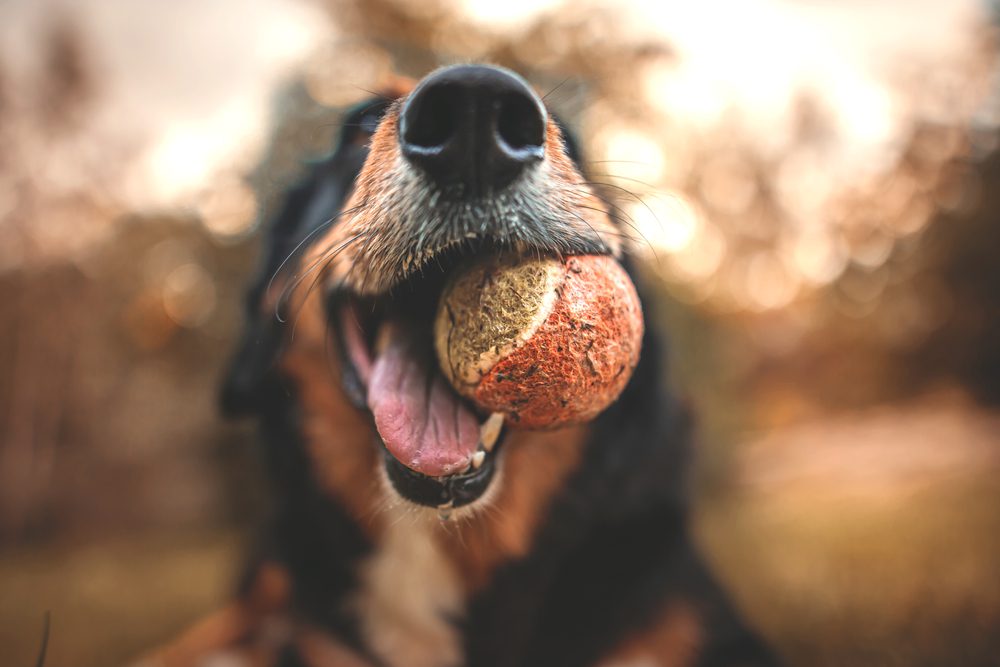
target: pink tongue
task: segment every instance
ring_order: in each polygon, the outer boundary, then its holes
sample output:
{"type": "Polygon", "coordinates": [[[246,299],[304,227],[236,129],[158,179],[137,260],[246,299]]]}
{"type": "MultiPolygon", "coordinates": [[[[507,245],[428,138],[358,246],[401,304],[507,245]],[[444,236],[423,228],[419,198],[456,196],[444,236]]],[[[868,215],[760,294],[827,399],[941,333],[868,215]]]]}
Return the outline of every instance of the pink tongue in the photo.
{"type": "Polygon", "coordinates": [[[466,470],[478,446],[479,427],[475,415],[462,404],[426,355],[419,352],[419,347],[396,322],[383,325],[381,347],[376,353],[368,389],[368,405],[373,414],[377,430],[390,453],[403,464],[416,471],[429,476],[443,476],[466,470]]]}

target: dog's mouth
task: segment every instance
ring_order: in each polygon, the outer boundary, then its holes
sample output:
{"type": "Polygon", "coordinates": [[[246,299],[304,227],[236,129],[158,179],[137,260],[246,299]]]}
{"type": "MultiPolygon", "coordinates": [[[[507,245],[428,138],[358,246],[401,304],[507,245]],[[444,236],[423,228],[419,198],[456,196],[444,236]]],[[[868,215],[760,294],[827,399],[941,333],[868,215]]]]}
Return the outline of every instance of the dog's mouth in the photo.
{"type": "Polygon", "coordinates": [[[501,252],[497,246],[483,245],[471,250],[442,252],[383,296],[361,297],[347,289],[336,290],[331,301],[332,319],[339,323],[345,386],[355,403],[369,411],[380,439],[387,476],[398,493],[414,502],[439,508],[445,515],[448,509],[472,503],[485,493],[495,472],[505,430],[502,414],[482,414],[454,391],[438,367],[433,344],[433,329],[438,301],[449,275],[460,263],[478,255],[501,252]]]}

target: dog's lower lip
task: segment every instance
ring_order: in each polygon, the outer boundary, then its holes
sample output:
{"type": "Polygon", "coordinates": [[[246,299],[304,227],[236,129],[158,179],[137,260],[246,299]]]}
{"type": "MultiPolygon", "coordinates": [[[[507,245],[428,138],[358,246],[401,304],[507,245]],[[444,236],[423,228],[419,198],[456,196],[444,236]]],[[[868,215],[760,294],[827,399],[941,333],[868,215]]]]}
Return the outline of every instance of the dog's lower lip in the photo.
{"type": "Polygon", "coordinates": [[[499,451],[484,455],[482,464],[478,468],[473,467],[466,471],[443,477],[430,477],[412,470],[401,463],[383,446],[383,462],[388,479],[397,493],[410,502],[438,509],[442,519],[446,519],[451,509],[466,506],[481,498],[488,488],[496,471],[499,451]]]}
{"type": "Polygon", "coordinates": [[[389,480],[396,492],[404,498],[414,503],[438,509],[440,519],[447,520],[453,509],[468,505],[481,498],[491,484],[500,453],[500,447],[504,438],[503,415],[495,412],[481,426],[480,448],[473,456],[469,467],[463,471],[440,477],[432,477],[413,470],[402,463],[382,444],[383,462],[389,480]]]}

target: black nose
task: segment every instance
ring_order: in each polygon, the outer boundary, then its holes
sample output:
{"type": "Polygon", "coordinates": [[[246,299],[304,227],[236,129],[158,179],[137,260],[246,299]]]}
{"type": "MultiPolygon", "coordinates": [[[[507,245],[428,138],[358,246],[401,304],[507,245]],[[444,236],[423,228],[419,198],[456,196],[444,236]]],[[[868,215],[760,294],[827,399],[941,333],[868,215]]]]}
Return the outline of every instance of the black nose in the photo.
{"type": "Polygon", "coordinates": [[[403,155],[446,192],[469,198],[484,196],[508,186],[527,166],[543,159],[547,115],[543,103],[523,79],[508,70],[485,66],[456,66],[437,71],[422,81],[405,102],[401,115],[399,139],[403,155]]]}

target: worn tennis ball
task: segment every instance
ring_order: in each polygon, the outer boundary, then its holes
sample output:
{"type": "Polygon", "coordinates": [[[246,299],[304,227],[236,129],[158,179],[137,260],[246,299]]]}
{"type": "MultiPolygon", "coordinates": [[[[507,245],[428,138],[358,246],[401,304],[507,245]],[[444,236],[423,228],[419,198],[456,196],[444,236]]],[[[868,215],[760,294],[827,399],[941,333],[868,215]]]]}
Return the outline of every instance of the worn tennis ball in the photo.
{"type": "Polygon", "coordinates": [[[623,391],[638,361],[643,333],[643,316],[635,287],[621,265],[613,257],[591,255],[560,258],[525,259],[506,256],[486,258],[459,270],[442,292],[435,321],[435,347],[441,369],[456,391],[484,412],[503,412],[509,425],[530,428],[547,428],[590,420],[610,405],[623,391]]]}

